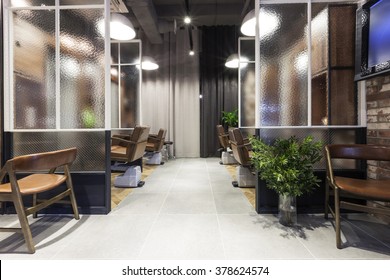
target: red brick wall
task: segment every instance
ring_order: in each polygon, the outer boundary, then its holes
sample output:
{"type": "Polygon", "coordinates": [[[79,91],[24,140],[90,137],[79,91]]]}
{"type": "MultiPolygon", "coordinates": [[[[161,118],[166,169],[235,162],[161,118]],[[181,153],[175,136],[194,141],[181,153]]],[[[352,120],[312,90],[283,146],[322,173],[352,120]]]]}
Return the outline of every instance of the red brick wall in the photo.
{"type": "MultiPolygon", "coordinates": [[[[367,119],[367,142],[370,144],[390,145],[390,75],[369,79],[366,83],[367,119]]],[[[390,162],[386,162],[368,161],[368,177],[374,179],[383,179],[385,178],[390,179],[390,162]]],[[[390,223],[390,218],[379,217],[386,221],[390,223]]],[[[390,202],[386,204],[390,207],[390,202]]]]}

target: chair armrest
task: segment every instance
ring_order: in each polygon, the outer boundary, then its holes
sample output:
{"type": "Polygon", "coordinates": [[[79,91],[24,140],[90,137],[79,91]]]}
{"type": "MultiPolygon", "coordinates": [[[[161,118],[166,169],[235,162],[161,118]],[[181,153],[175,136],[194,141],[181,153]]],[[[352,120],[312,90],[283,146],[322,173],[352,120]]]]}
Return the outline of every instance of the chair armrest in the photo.
{"type": "Polygon", "coordinates": [[[113,136],[112,138],[111,136],[111,140],[117,140],[121,142],[132,144],[136,144],[136,142],[129,140],[128,140],[121,138],[113,136]]]}

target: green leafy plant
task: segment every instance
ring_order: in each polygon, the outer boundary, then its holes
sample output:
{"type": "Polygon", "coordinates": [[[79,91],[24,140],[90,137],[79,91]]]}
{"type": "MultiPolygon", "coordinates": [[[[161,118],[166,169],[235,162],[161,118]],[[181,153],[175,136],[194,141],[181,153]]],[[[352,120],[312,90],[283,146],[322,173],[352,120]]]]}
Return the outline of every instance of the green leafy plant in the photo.
{"type": "Polygon", "coordinates": [[[313,141],[313,139],[310,135],[300,142],[294,135],[288,139],[277,139],[273,145],[266,144],[263,140],[251,137],[250,141],[252,146],[252,162],[254,166],[259,172],[259,177],[267,182],[267,187],[274,190],[280,195],[285,195],[300,196],[305,193],[311,191],[319,185],[320,180],[314,175],[313,164],[322,159],[322,143],[313,141]]]}
{"type": "Polygon", "coordinates": [[[237,109],[235,110],[230,112],[222,111],[222,121],[227,125],[230,127],[237,127],[238,125],[238,111],[237,109]]]}

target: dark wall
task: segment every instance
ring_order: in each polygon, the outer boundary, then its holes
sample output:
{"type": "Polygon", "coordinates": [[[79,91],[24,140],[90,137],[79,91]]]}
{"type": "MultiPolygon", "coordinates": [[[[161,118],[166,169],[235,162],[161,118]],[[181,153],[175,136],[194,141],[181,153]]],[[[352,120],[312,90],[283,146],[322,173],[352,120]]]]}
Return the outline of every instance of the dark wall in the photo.
{"type": "Polygon", "coordinates": [[[201,103],[200,115],[201,117],[201,140],[200,153],[201,157],[208,157],[219,156],[218,151],[219,145],[216,133],[216,125],[221,124],[221,117],[222,111],[231,111],[238,108],[238,70],[225,67],[225,63],[228,56],[234,53],[238,53],[238,43],[239,31],[237,26],[223,26],[209,27],[203,26],[201,30],[200,74],[200,92],[203,96],[201,103]]]}

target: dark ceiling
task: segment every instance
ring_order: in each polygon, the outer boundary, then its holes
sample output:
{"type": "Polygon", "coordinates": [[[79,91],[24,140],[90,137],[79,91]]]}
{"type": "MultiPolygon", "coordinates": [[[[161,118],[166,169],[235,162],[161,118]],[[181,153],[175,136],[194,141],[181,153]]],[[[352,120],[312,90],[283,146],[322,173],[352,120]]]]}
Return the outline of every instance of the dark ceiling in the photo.
{"type": "MultiPolygon", "coordinates": [[[[186,0],[123,0],[129,11],[127,15],[136,29],[143,31],[151,43],[157,44],[162,42],[161,34],[169,31],[173,31],[184,26],[183,19],[186,14],[187,7],[186,0]]],[[[240,25],[244,16],[254,7],[254,0],[188,0],[189,13],[192,18],[192,25],[197,27],[199,26],[236,25],[240,25]]]]}

